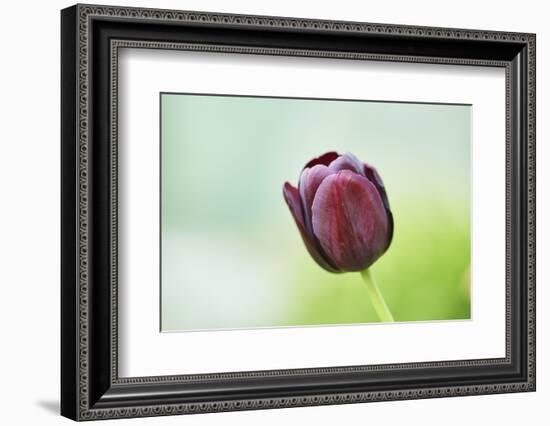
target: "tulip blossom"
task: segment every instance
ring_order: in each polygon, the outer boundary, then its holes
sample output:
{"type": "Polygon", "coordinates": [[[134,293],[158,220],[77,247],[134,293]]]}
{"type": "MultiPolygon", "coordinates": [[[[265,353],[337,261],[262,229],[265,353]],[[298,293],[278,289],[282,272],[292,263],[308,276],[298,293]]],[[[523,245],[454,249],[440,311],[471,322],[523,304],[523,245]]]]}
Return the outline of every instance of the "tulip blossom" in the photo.
{"type": "Polygon", "coordinates": [[[386,194],[382,181],[374,168],[361,162],[351,154],[339,155],[333,152],[329,152],[309,162],[302,171],[297,189],[287,182],[284,186],[284,196],[307,248],[314,260],[322,267],[331,272],[343,272],[362,271],[374,263],[389,248],[393,231],[393,221],[386,194]]]}
{"type": "MultiPolygon", "coordinates": [[[[391,242],[393,233],[393,219],[385,189],[381,179],[376,170],[368,164],[363,163],[350,153],[340,155],[334,152],[329,152],[308,162],[302,171],[297,188],[286,182],[283,190],[284,196],[307,249],[311,256],[322,268],[333,273],[350,272],[361,272],[366,281],[371,284],[371,297],[381,299],[381,294],[372,281],[368,269],[388,248],[391,242]]],[[[383,316],[388,321],[393,320],[382,298],[381,302],[386,311],[383,316]]]]}

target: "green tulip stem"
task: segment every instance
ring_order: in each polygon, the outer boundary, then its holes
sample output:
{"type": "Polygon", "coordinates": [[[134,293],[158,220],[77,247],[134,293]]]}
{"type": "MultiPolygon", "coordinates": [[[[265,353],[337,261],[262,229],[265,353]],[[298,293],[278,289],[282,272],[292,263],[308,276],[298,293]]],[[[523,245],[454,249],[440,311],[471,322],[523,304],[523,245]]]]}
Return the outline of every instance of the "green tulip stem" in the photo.
{"type": "Polygon", "coordinates": [[[366,285],[369,296],[372,304],[381,322],[394,322],[393,317],[376,283],[373,279],[369,269],[368,268],[362,271],[361,270],[361,275],[366,285]]]}

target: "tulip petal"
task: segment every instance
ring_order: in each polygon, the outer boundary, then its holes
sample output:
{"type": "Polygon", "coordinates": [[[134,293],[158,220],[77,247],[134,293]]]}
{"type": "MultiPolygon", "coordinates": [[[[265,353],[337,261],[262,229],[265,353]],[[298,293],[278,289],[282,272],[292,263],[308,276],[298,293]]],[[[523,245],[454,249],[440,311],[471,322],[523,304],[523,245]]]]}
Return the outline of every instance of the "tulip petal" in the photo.
{"type": "Polygon", "coordinates": [[[368,164],[364,163],[364,169],[363,173],[375,186],[379,192],[382,199],[386,208],[389,210],[389,204],[384,185],[382,180],[376,169],[368,164]]]}
{"type": "Polygon", "coordinates": [[[304,219],[306,227],[309,233],[312,233],[311,214],[311,207],[316,191],[323,180],[328,176],[333,173],[327,166],[318,164],[310,168],[304,169],[300,177],[300,181],[298,186],[304,214],[304,219]]]}
{"type": "Polygon", "coordinates": [[[321,248],[316,245],[314,235],[307,232],[304,221],[304,216],[299,191],[286,181],[283,188],[283,195],[298,228],[304,243],[311,257],[323,268],[331,272],[338,272],[338,270],[328,262],[320,252],[321,248]]]}
{"type": "Polygon", "coordinates": [[[389,231],[388,247],[392,240],[394,223],[393,225],[393,217],[392,213],[390,209],[389,202],[383,182],[381,178],[376,169],[368,164],[364,163],[364,173],[367,178],[374,184],[378,191],[381,197],[388,215],[389,231]]]}
{"type": "Polygon", "coordinates": [[[345,153],[334,160],[330,163],[329,168],[334,172],[338,172],[343,170],[347,170],[364,175],[364,170],[363,163],[358,160],[353,154],[349,153],[345,153]]]}
{"type": "Polygon", "coordinates": [[[327,256],[340,271],[360,271],[367,268],[383,254],[388,245],[388,217],[381,197],[375,186],[365,177],[347,170],[343,170],[324,179],[316,192],[312,207],[312,221],[314,233],[327,256]]]}
{"type": "Polygon", "coordinates": [[[304,167],[304,169],[309,168],[311,168],[316,165],[319,164],[327,166],[339,156],[337,152],[328,152],[318,157],[313,159],[307,163],[304,167]]]}

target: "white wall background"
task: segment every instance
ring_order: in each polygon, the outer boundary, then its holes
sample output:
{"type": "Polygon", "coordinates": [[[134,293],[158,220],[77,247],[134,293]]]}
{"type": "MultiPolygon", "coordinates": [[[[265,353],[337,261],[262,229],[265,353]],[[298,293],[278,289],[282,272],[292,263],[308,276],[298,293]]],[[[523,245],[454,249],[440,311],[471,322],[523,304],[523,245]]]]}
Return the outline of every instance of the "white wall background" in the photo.
{"type": "MultiPolygon", "coordinates": [[[[0,85],[0,283],[0,395],[2,424],[69,424],[68,420],[58,416],[59,390],[59,36],[59,9],[72,4],[66,1],[55,0],[46,2],[31,1],[11,2],[2,5],[0,85]]],[[[550,325],[550,292],[546,287],[550,274],[550,236],[547,218],[550,213],[550,168],[546,167],[550,154],[546,141],[550,128],[546,119],[550,114],[548,79],[550,75],[550,35],[544,1],[537,0],[511,1],[507,0],[446,2],[429,0],[372,2],[345,0],[327,2],[299,0],[271,0],[262,2],[251,0],[154,0],[106,1],[102,4],[121,4],[137,6],[391,23],[533,32],[537,33],[538,178],[538,293],[538,389],[536,393],[304,408],[148,419],[118,420],[119,424],[257,425],[304,424],[328,425],[347,424],[393,425],[405,422],[409,425],[463,425],[484,422],[513,425],[529,420],[533,424],[544,424],[550,395],[549,341],[550,325]]]]}

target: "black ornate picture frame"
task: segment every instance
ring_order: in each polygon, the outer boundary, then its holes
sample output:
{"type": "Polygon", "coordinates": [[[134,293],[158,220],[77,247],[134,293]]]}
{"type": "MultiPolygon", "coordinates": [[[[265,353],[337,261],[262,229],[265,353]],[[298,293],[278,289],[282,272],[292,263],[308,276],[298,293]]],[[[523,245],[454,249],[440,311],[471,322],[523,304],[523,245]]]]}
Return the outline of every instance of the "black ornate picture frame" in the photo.
{"type": "Polygon", "coordinates": [[[300,19],[86,5],[76,5],[61,12],[62,90],[61,188],[62,192],[61,375],[61,414],[75,420],[85,420],[257,409],[529,391],[535,391],[535,34],[300,19]],[[117,177],[117,57],[119,48],[176,49],[284,56],[306,56],[322,58],[504,67],[506,75],[506,237],[506,356],[502,358],[399,364],[342,366],[308,369],[124,378],[118,376],[117,267],[118,196],[117,177]]]}

